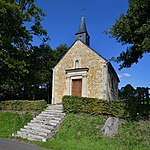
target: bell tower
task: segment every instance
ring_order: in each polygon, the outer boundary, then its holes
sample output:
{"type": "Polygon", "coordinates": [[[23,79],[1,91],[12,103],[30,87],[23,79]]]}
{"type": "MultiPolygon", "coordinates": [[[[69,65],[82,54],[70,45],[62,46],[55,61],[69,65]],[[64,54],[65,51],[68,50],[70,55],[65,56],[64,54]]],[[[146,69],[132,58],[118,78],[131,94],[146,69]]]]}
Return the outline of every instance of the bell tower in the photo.
{"type": "Polygon", "coordinates": [[[87,45],[89,46],[90,44],[90,37],[87,31],[86,26],[85,20],[84,16],[82,16],[78,31],[75,33],[76,37],[76,41],[77,40],[79,39],[87,45]]]}

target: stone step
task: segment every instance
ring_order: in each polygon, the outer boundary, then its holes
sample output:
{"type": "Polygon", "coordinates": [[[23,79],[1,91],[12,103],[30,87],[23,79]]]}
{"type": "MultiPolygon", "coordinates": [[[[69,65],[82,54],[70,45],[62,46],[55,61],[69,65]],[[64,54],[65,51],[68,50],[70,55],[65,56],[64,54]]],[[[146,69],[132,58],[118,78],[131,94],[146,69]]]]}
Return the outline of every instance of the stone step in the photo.
{"type": "Polygon", "coordinates": [[[54,129],[42,129],[37,127],[31,128],[30,127],[29,125],[28,127],[19,129],[22,130],[26,131],[24,130],[29,131],[31,130],[39,133],[43,133],[45,135],[46,134],[50,134],[54,132],[54,129]]]}
{"type": "Polygon", "coordinates": [[[35,130],[28,128],[30,129],[27,129],[21,128],[20,131],[25,133],[30,134],[42,136],[47,137],[48,133],[44,132],[41,132],[41,130],[37,130],[33,129],[35,130]]]}
{"type": "Polygon", "coordinates": [[[44,110],[61,110],[62,112],[63,108],[59,107],[49,107],[44,110]]]}
{"type": "Polygon", "coordinates": [[[64,117],[66,115],[64,113],[62,114],[63,113],[59,114],[61,113],[57,114],[59,113],[55,114],[57,113],[53,114],[55,113],[51,114],[44,114],[42,113],[37,116],[48,117],[55,117],[53,116],[60,117],[64,117]]]}
{"type": "Polygon", "coordinates": [[[46,121],[49,123],[54,123],[58,124],[62,121],[58,120],[51,119],[46,121]]]}
{"type": "Polygon", "coordinates": [[[63,106],[61,105],[51,105],[46,108],[47,109],[51,109],[52,108],[56,109],[59,108],[63,109],[63,106]]]}
{"type": "Polygon", "coordinates": [[[52,130],[56,127],[54,126],[50,125],[52,126],[40,123],[30,123],[32,122],[29,123],[23,127],[26,128],[27,128],[27,126],[34,129],[35,128],[39,128],[48,130],[52,130]]]}
{"type": "Polygon", "coordinates": [[[22,131],[17,131],[17,134],[23,137],[27,135],[31,135],[29,136],[37,138],[40,139],[42,139],[46,137],[46,136],[41,135],[43,136],[39,135],[37,135],[30,133],[22,131]]]}
{"type": "MultiPolygon", "coordinates": [[[[51,117],[45,116],[38,116],[33,119],[34,120],[40,120],[44,121],[49,120],[55,120],[54,118],[55,118],[54,116],[49,116],[51,117]]],[[[56,120],[62,120],[63,120],[64,116],[56,116],[56,118],[56,120]]]]}
{"type": "Polygon", "coordinates": [[[56,114],[54,113],[59,114],[64,113],[61,111],[57,111],[47,110],[48,111],[43,111],[42,114],[44,113],[45,114],[56,114]]]}
{"type": "Polygon", "coordinates": [[[45,111],[41,112],[41,114],[45,114],[52,115],[52,114],[57,115],[63,115],[63,112],[57,111],[45,111]]]}
{"type": "Polygon", "coordinates": [[[18,131],[17,132],[16,134],[12,134],[17,137],[21,137],[29,140],[40,141],[46,141],[46,139],[54,137],[56,133],[59,128],[60,123],[62,122],[65,116],[65,112],[64,114],[62,110],[63,110],[62,105],[50,105],[42,112],[37,116],[34,118],[26,125],[18,131]]]}
{"type": "Polygon", "coordinates": [[[46,137],[41,136],[37,135],[29,134],[19,131],[18,130],[16,136],[19,137],[23,137],[21,138],[31,140],[40,141],[46,141],[46,137]]]}
{"type": "Polygon", "coordinates": [[[49,119],[51,120],[44,120],[46,121],[40,120],[31,120],[30,124],[31,123],[38,123],[46,125],[48,125],[52,123],[58,124],[62,121],[58,120],[53,120],[49,119]]]}
{"type": "Polygon", "coordinates": [[[40,130],[41,132],[48,133],[48,134],[54,131],[55,130],[54,127],[50,127],[48,130],[48,128],[44,128],[40,126],[24,126],[24,129],[39,130],[38,131],[40,130]]]}
{"type": "Polygon", "coordinates": [[[36,127],[34,126],[39,127],[46,129],[51,129],[57,126],[57,124],[55,123],[44,123],[46,124],[40,123],[33,123],[31,122],[27,124],[27,126],[36,127]]]}
{"type": "Polygon", "coordinates": [[[50,112],[63,112],[62,109],[47,109],[43,111],[50,112]]]}
{"type": "Polygon", "coordinates": [[[60,114],[56,113],[45,113],[43,112],[38,115],[39,116],[43,116],[50,117],[54,117],[57,116],[55,117],[59,116],[63,116],[63,114],[59,113],[60,114]]]}
{"type": "Polygon", "coordinates": [[[59,111],[63,112],[63,109],[61,108],[47,108],[43,111],[53,110],[51,111],[59,111]]]}
{"type": "Polygon", "coordinates": [[[33,120],[37,121],[41,121],[52,120],[56,120],[60,121],[64,118],[62,117],[54,117],[56,116],[50,117],[45,117],[47,118],[44,117],[38,116],[33,119],[33,120]]]}

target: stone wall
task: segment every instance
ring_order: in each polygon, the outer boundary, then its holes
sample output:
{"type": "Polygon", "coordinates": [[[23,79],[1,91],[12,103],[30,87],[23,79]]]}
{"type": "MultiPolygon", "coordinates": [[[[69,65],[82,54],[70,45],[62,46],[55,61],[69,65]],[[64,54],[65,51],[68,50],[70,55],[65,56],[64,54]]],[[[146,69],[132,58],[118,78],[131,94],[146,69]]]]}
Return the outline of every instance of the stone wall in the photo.
{"type": "Polygon", "coordinates": [[[118,99],[118,87],[119,79],[116,73],[111,65],[112,64],[108,64],[108,99],[114,100],[118,99]]]}
{"type": "Polygon", "coordinates": [[[88,68],[88,73],[83,76],[80,77],[84,79],[84,86],[85,90],[83,96],[104,99],[108,99],[108,95],[107,78],[108,78],[107,73],[108,72],[107,67],[107,61],[101,57],[95,52],[88,47],[79,40],[74,43],[74,44],[66,54],[61,60],[55,67],[53,71],[54,75],[53,80],[53,90],[52,95],[54,103],[61,103],[63,95],[71,95],[71,90],[67,87],[70,86],[71,88],[71,83],[69,79],[67,79],[66,69],[74,69],[75,67],[75,61],[79,59],[79,68],[88,68]]]}

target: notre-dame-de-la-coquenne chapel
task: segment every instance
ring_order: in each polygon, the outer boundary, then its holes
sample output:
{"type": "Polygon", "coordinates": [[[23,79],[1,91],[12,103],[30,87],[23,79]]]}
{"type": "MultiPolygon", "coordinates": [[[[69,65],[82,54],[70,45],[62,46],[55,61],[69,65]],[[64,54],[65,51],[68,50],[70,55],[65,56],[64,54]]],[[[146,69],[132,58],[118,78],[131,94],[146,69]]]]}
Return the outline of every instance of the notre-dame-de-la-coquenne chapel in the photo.
{"type": "Polygon", "coordinates": [[[64,56],[53,69],[53,74],[52,95],[52,104],[62,103],[62,97],[65,95],[79,96],[103,99],[117,99],[118,97],[118,87],[119,79],[115,71],[110,62],[109,62],[99,54],[93,50],[90,46],[90,37],[87,31],[85,20],[83,15],[80,23],[79,30],[75,33],[76,37],[76,40],[71,47],[64,56]]]}

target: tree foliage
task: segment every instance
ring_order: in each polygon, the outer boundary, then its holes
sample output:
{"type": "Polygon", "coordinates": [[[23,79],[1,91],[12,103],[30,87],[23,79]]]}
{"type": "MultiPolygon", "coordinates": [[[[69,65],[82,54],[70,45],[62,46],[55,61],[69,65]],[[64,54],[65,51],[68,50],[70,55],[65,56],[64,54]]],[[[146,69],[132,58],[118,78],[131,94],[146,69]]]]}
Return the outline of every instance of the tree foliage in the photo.
{"type": "Polygon", "coordinates": [[[68,50],[68,46],[65,44],[61,44],[57,47],[56,48],[54,51],[53,56],[55,59],[54,60],[54,64],[53,65],[55,66],[66,53],[68,50]]]}
{"type": "Polygon", "coordinates": [[[127,67],[132,67],[130,66],[134,63],[138,63],[139,59],[141,59],[142,58],[144,53],[149,53],[150,51],[150,0],[129,0],[129,7],[126,14],[121,14],[120,18],[116,20],[116,22],[111,29],[107,31],[107,33],[112,35],[113,39],[114,38],[119,42],[123,44],[128,44],[128,45],[127,49],[120,54],[121,55],[116,58],[112,58],[117,62],[122,64],[120,64],[120,69],[127,67]]]}
{"type": "Polygon", "coordinates": [[[10,49],[14,47],[17,48],[23,48],[31,43],[29,43],[32,39],[34,34],[40,37],[44,36],[46,36],[43,40],[46,40],[47,36],[47,32],[43,28],[41,24],[41,22],[43,18],[45,15],[42,10],[43,9],[38,8],[35,3],[35,0],[1,0],[0,3],[0,18],[1,24],[0,29],[1,33],[0,40],[1,48],[6,50],[10,49]]]}
{"type": "Polygon", "coordinates": [[[44,30],[41,24],[42,19],[45,15],[42,10],[43,9],[38,8],[35,3],[35,0],[1,0],[0,3],[0,82],[1,80],[0,86],[1,94],[0,92],[0,97],[2,97],[6,94],[9,93],[11,96],[11,93],[17,93],[18,89],[22,86],[22,82],[21,80],[25,75],[29,73],[28,66],[29,64],[27,63],[25,58],[27,54],[28,49],[30,49],[32,40],[35,35],[39,37],[45,42],[48,38],[46,30],[44,30]]]}
{"type": "Polygon", "coordinates": [[[47,100],[48,99],[50,103],[51,92],[52,82],[52,69],[58,62],[63,56],[67,51],[68,49],[67,45],[62,45],[58,46],[54,51],[49,45],[43,44],[39,46],[33,46],[24,53],[24,58],[28,72],[27,74],[21,75],[19,73],[15,72],[12,70],[10,70],[10,74],[7,74],[7,72],[3,72],[6,74],[1,76],[2,81],[0,84],[0,99],[43,99],[47,100]]]}
{"type": "Polygon", "coordinates": [[[129,99],[136,96],[136,90],[131,86],[133,85],[127,84],[126,86],[121,88],[119,91],[119,98],[122,99],[129,99]]]}
{"type": "Polygon", "coordinates": [[[148,87],[138,87],[135,89],[133,88],[131,84],[127,84],[124,88],[123,86],[119,91],[119,98],[122,99],[130,99],[135,98],[139,104],[150,104],[150,95],[149,91],[150,92],[148,87]]]}
{"type": "Polygon", "coordinates": [[[46,97],[50,87],[51,87],[52,69],[61,58],[68,49],[67,45],[61,45],[56,48],[56,50],[52,50],[50,46],[45,43],[49,38],[46,31],[41,24],[41,22],[45,15],[43,11],[36,4],[36,0],[0,0],[0,82],[0,100],[3,99],[42,99],[46,97]],[[34,36],[38,36],[41,40],[41,45],[37,46],[33,46],[32,43],[34,36]]]}

